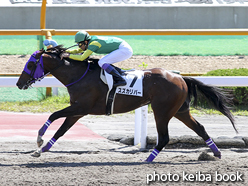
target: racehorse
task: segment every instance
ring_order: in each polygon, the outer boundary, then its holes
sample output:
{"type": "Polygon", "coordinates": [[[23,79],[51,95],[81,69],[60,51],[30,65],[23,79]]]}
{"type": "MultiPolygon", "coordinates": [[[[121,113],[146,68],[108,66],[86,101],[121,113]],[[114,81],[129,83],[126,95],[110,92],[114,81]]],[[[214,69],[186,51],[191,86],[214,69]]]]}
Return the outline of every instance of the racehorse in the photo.
{"type": "MultiPolygon", "coordinates": [[[[188,127],[194,131],[203,139],[210,148],[215,156],[221,159],[221,152],[209,136],[204,128],[190,113],[190,104],[193,97],[194,99],[194,105],[197,105],[197,95],[200,93],[204,95],[207,100],[213,104],[215,108],[228,118],[237,132],[235,125],[234,118],[228,106],[231,102],[231,97],[223,90],[214,86],[207,85],[193,78],[179,75],[160,68],[152,68],[154,69],[144,70],[143,85],[143,97],[116,94],[115,98],[113,114],[128,112],[144,105],[150,104],[154,114],[155,118],[158,135],[158,143],[155,148],[146,161],[151,162],[166,145],[169,141],[168,124],[171,118],[174,117],[180,120],[188,127]]],[[[38,132],[37,143],[40,148],[43,143],[42,137],[49,126],[55,120],[62,117],[66,117],[65,121],[47,144],[32,154],[34,157],[39,157],[41,153],[48,151],[57,140],[62,136],[82,117],[89,114],[96,115],[104,115],[106,106],[106,95],[108,91],[108,86],[101,81],[100,76],[101,70],[97,63],[96,59],[92,60],[88,59],[82,62],[76,61],[70,59],[66,60],[61,60],[59,55],[66,50],[61,46],[57,46],[46,51],[44,50],[37,51],[31,56],[26,65],[16,84],[19,89],[27,89],[33,83],[50,73],[66,86],[70,97],[70,106],[64,109],[57,111],[52,114],[38,132]]]]}

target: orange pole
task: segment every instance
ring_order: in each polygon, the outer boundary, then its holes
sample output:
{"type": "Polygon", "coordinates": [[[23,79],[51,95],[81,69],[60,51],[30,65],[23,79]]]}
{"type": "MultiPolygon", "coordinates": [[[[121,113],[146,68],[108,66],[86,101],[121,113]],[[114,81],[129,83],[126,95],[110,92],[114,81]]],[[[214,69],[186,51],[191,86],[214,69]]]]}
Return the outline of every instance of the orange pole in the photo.
{"type": "MultiPolygon", "coordinates": [[[[46,39],[52,39],[52,35],[50,31],[46,31],[46,39]]],[[[47,49],[52,47],[54,46],[50,45],[46,47],[48,48],[47,49]]]]}
{"type": "Polygon", "coordinates": [[[42,3],[41,9],[40,24],[40,29],[45,29],[46,27],[46,2],[47,4],[46,0],[43,0],[42,3]]]}
{"type": "MultiPolygon", "coordinates": [[[[46,27],[46,2],[47,4],[46,0],[43,0],[42,3],[41,9],[40,22],[40,29],[45,29],[46,27]]],[[[46,90],[46,96],[51,96],[52,94],[52,89],[51,87],[47,87],[46,90]]],[[[46,39],[51,39],[51,32],[48,31],[44,34],[46,35],[46,39]]]]}

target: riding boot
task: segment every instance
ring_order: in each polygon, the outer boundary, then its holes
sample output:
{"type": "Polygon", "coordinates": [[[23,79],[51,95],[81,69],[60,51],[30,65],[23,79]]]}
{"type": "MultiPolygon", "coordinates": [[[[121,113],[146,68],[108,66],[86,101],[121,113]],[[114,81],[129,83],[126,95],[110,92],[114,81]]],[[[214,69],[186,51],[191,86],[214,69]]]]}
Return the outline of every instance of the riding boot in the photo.
{"type": "Polygon", "coordinates": [[[113,75],[114,82],[113,86],[115,87],[120,86],[125,86],[127,84],[124,78],[122,78],[122,77],[118,71],[114,68],[110,71],[112,72],[108,72],[112,75],[113,75]]]}

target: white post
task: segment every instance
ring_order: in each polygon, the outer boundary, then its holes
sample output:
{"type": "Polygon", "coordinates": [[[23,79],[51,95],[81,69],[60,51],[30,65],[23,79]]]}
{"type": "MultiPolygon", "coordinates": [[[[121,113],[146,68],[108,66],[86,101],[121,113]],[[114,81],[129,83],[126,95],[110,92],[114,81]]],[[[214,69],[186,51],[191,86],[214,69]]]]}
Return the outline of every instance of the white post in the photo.
{"type": "Polygon", "coordinates": [[[138,145],[140,143],[141,131],[141,108],[139,108],[135,110],[135,130],[134,141],[134,145],[138,145]]]}
{"type": "Polygon", "coordinates": [[[147,117],[148,110],[148,106],[146,105],[144,106],[139,108],[135,110],[135,130],[134,141],[134,145],[138,145],[140,142],[141,148],[146,148],[147,130],[147,125],[148,115],[147,117]]]}
{"type": "Polygon", "coordinates": [[[52,87],[52,95],[54,96],[58,96],[58,87],[52,87]]]}
{"type": "Polygon", "coordinates": [[[141,120],[142,118],[141,122],[142,120],[141,125],[141,139],[140,137],[141,148],[146,148],[147,134],[147,129],[148,113],[148,105],[146,105],[142,107],[141,110],[141,120]]]}

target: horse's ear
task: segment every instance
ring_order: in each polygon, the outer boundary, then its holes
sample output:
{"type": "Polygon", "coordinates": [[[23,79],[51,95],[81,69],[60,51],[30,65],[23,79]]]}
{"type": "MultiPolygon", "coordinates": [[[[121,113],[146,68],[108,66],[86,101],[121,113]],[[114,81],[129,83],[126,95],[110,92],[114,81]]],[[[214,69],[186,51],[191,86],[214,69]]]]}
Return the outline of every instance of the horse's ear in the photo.
{"type": "Polygon", "coordinates": [[[43,48],[40,50],[39,51],[35,56],[35,58],[40,58],[40,57],[45,51],[43,48]]]}

